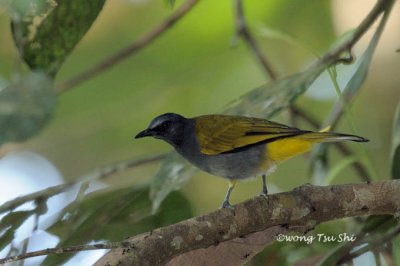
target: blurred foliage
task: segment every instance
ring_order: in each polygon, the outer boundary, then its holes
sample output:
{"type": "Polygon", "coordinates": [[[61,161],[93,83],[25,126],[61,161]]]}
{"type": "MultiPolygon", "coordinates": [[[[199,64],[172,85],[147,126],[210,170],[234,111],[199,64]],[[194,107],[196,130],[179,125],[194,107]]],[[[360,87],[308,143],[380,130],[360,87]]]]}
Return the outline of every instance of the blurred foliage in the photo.
{"type": "MultiPolygon", "coordinates": [[[[122,159],[165,151],[167,146],[155,141],[131,142],[132,137],[155,115],[170,111],[192,116],[201,114],[223,112],[287,120],[286,109],[294,102],[305,105],[319,120],[324,118],[333,101],[319,101],[301,96],[330,64],[304,68],[323,51],[337,47],[355,33],[351,30],[337,38],[332,15],[335,1],[318,1],[300,0],[244,1],[246,18],[261,48],[279,73],[285,73],[284,77],[265,85],[265,75],[242,42],[228,45],[234,33],[232,2],[203,0],[166,33],[135,56],[58,97],[56,106],[55,88],[60,83],[88,68],[145,34],[184,1],[165,0],[164,5],[158,1],[139,0],[85,1],[6,0],[1,3],[6,12],[0,13],[0,29],[2,36],[0,47],[0,143],[28,140],[23,147],[45,155],[58,167],[68,181],[72,181],[83,173],[122,159]],[[43,128],[42,133],[31,138],[43,128]]],[[[196,171],[172,153],[161,164],[157,173],[154,168],[141,168],[120,173],[107,180],[109,187],[81,198],[64,209],[61,218],[48,230],[60,238],[59,245],[65,246],[105,240],[115,241],[215,209],[225,190],[225,180],[210,179],[203,173],[198,173],[194,179],[189,179],[196,171]],[[172,192],[185,186],[183,192],[172,192]]],[[[378,28],[366,51],[360,59],[355,73],[351,73],[342,98],[352,97],[362,88],[366,91],[352,111],[361,135],[366,132],[373,143],[367,148],[376,155],[373,159],[381,178],[390,173],[385,164],[390,148],[388,138],[393,106],[398,103],[398,75],[393,74],[393,81],[386,80],[379,92],[370,88],[382,83],[377,73],[372,87],[366,79],[377,40],[382,28],[378,28]]],[[[272,244],[254,260],[254,264],[265,262],[282,265],[289,265],[315,255],[328,255],[332,251],[343,247],[337,243],[285,243],[272,244]]],[[[302,183],[308,182],[305,163],[299,157],[269,180],[278,189],[288,189],[302,183]],[[296,179],[292,178],[296,168],[296,179]]],[[[388,228],[375,224],[383,217],[371,217],[362,222],[373,227],[363,227],[352,219],[332,222],[316,229],[332,235],[349,231],[363,233],[363,229],[381,236],[388,228]]],[[[328,181],[336,183],[358,181],[358,177],[346,166],[358,159],[358,150],[355,156],[345,158],[336,154],[328,158],[337,163],[328,171],[328,181]]],[[[32,214],[29,210],[7,214],[0,222],[2,233],[0,240],[1,248],[14,238],[15,230],[32,214]]],[[[393,177],[400,177],[399,113],[394,123],[391,161],[393,177]]],[[[254,182],[241,185],[232,196],[234,200],[248,198],[260,189],[254,182]]],[[[46,258],[45,265],[57,265],[69,259],[70,255],[57,256],[46,258]]],[[[398,68],[390,58],[384,58],[384,74],[395,73],[398,68]]],[[[335,76],[334,81],[325,80],[320,89],[326,91],[341,86],[335,76]]],[[[393,242],[393,255],[397,261],[399,256],[394,248],[399,243],[397,238],[393,242]]],[[[342,125],[343,130],[355,131],[351,126],[342,125]]]]}
{"type": "MultiPolygon", "coordinates": [[[[350,104],[354,98],[359,92],[367,78],[372,58],[381,36],[383,30],[386,24],[389,15],[387,12],[383,17],[365,51],[362,55],[353,74],[342,91],[337,82],[337,74],[335,65],[328,69],[328,71],[333,83],[339,99],[329,116],[325,119],[324,126],[333,126],[332,130],[334,130],[340,120],[343,112],[347,119],[346,119],[355,134],[359,135],[355,126],[353,116],[351,115],[350,104]]],[[[313,164],[313,180],[317,183],[322,183],[326,176],[329,175],[326,163],[326,152],[327,154],[326,144],[322,144],[315,149],[313,153],[312,166],[313,164]]],[[[377,180],[378,177],[368,156],[367,157],[364,152],[364,160],[369,162],[365,164],[369,172],[371,180],[377,180]]],[[[337,45],[341,43],[345,43],[348,38],[355,34],[354,30],[347,33],[337,41],[337,45]]],[[[352,51],[350,51],[351,62],[353,59],[352,51]]]]}
{"type": "Polygon", "coordinates": [[[40,72],[33,72],[25,76],[18,77],[17,80],[8,86],[0,90],[0,145],[6,142],[18,141],[22,141],[32,136],[40,130],[48,121],[54,111],[56,100],[54,88],[52,82],[47,76],[40,72]]]}
{"type": "Polygon", "coordinates": [[[314,67],[310,68],[305,71],[271,82],[264,86],[252,90],[229,105],[225,112],[228,114],[232,114],[263,117],[269,119],[273,117],[287,108],[301,95],[306,91],[313,82],[321,73],[327,65],[319,65],[314,67]]]}
{"type": "Polygon", "coordinates": [[[16,0],[11,2],[12,11],[12,31],[15,43],[22,57],[32,70],[39,69],[50,75],[55,75],[68,55],[89,29],[104,5],[105,0],[79,1],[81,0],[61,1],[29,0],[16,0]]]}
{"type": "MultiPolygon", "coordinates": [[[[158,212],[153,215],[151,209],[152,203],[148,196],[149,190],[147,186],[141,186],[142,187],[126,188],[116,190],[95,192],[88,196],[77,206],[75,202],[66,207],[62,218],[48,229],[49,232],[54,234],[60,238],[59,246],[63,247],[104,240],[113,241],[120,241],[128,237],[189,218],[193,215],[191,208],[185,197],[179,192],[172,193],[163,201],[158,212]]],[[[59,265],[67,260],[75,254],[62,254],[64,255],[48,256],[42,265],[59,265]]]]}
{"type": "Polygon", "coordinates": [[[167,157],[162,163],[158,171],[155,175],[151,184],[150,194],[150,198],[152,201],[152,205],[153,213],[157,212],[158,208],[167,196],[172,192],[180,189],[185,184],[189,181],[192,176],[196,171],[194,167],[190,165],[184,160],[175,152],[171,152],[167,157]]]}
{"type": "Polygon", "coordinates": [[[386,235],[386,234],[390,233],[393,228],[399,224],[391,215],[372,215],[363,220],[363,224],[358,233],[354,234],[356,239],[354,242],[347,242],[339,243],[333,247],[333,249],[329,252],[327,252],[326,256],[321,259],[318,264],[322,266],[336,265],[340,264],[340,260],[347,254],[349,254],[358,250],[362,247],[372,243],[376,239],[386,235]]]}
{"type": "Polygon", "coordinates": [[[33,210],[29,210],[31,211],[19,211],[11,212],[1,218],[0,225],[0,250],[4,249],[7,245],[9,245],[14,238],[15,236],[16,231],[25,221],[35,213],[33,210]]]}
{"type": "Polygon", "coordinates": [[[176,0],[164,0],[164,2],[168,5],[172,7],[175,5],[176,0]]]}

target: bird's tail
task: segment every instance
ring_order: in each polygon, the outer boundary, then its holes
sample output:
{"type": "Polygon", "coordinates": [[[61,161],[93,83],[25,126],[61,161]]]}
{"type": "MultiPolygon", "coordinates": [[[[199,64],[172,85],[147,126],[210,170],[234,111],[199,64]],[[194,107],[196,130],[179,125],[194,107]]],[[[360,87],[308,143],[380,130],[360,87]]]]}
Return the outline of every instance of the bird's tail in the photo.
{"type": "Polygon", "coordinates": [[[302,134],[292,137],[285,138],[272,142],[267,145],[268,157],[269,158],[276,162],[280,162],[286,160],[290,158],[304,153],[308,151],[312,148],[313,144],[324,142],[335,142],[349,140],[349,141],[364,142],[368,141],[367,139],[358,136],[340,133],[328,132],[329,128],[324,129],[319,132],[305,132],[302,134]]]}
{"type": "Polygon", "coordinates": [[[298,137],[301,139],[307,140],[315,143],[328,142],[351,141],[360,142],[368,142],[369,140],[365,138],[358,136],[354,135],[346,134],[332,132],[328,132],[324,131],[327,129],[325,129],[319,132],[312,132],[304,134],[298,137]]]}

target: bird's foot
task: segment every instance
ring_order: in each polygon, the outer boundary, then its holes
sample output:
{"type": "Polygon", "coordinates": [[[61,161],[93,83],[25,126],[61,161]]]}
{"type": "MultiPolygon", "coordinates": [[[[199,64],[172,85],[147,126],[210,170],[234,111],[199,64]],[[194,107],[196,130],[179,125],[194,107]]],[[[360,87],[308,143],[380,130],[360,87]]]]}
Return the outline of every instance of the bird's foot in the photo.
{"type": "Polygon", "coordinates": [[[268,195],[268,191],[266,187],[265,188],[264,187],[259,195],[260,196],[262,196],[267,197],[268,195]]]}
{"type": "Polygon", "coordinates": [[[230,209],[234,209],[233,205],[230,204],[229,201],[224,201],[222,205],[221,204],[221,209],[227,208],[230,209]]]}

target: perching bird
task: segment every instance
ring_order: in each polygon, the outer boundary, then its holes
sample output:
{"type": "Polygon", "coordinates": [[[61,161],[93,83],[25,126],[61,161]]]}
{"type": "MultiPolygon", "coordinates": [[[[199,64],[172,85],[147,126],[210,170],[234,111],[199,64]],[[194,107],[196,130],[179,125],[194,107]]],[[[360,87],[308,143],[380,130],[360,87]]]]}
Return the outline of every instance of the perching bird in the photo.
{"type": "Polygon", "coordinates": [[[314,144],[324,142],[334,142],[346,140],[364,142],[369,140],[358,136],[331,132],[314,132],[300,129],[258,118],[222,115],[207,115],[191,118],[186,118],[180,115],[172,113],[166,113],[153,119],[147,129],[137,134],[135,138],[150,136],[163,140],[171,145],[187,160],[202,170],[214,175],[229,179],[229,187],[221,208],[231,207],[229,201],[230,195],[237,181],[260,175],[263,181],[262,194],[267,196],[266,176],[274,170],[277,164],[290,158],[304,153],[310,150],[314,144]]]}

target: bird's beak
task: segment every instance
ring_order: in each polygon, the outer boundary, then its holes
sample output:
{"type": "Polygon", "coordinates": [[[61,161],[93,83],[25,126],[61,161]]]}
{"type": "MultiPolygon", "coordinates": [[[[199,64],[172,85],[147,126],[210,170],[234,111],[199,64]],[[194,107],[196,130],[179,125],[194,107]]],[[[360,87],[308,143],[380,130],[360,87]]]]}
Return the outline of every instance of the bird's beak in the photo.
{"type": "Polygon", "coordinates": [[[138,133],[135,137],[135,139],[141,138],[149,136],[152,136],[153,135],[151,131],[152,130],[146,129],[138,133]]]}

